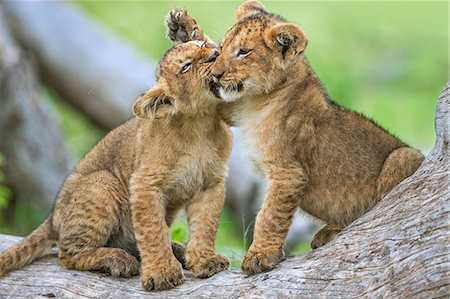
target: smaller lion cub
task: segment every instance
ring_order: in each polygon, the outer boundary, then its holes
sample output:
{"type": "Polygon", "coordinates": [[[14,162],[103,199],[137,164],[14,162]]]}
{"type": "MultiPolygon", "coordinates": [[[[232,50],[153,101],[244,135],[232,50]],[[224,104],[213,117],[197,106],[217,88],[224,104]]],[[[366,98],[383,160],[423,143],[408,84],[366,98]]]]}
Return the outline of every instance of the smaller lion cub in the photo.
{"type": "MultiPolygon", "coordinates": [[[[56,243],[59,247],[59,258],[62,265],[70,269],[107,272],[112,275],[128,277],[139,273],[139,258],[142,285],[145,290],[165,290],[183,283],[182,262],[196,277],[205,278],[229,268],[229,260],[225,256],[215,254],[214,244],[224,198],[227,163],[231,148],[231,131],[219,115],[217,109],[218,100],[210,90],[210,71],[212,63],[219,54],[215,45],[200,41],[191,41],[175,45],[165,53],[157,68],[157,85],[137,99],[133,106],[135,117],[112,131],[91,150],[68,177],[58,195],[54,209],[48,219],[29,236],[17,245],[0,255],[0,276],[11,270],[24,266],[41,256],[56,243]],[[184,248],[179,244],[171,244],[169,228],[180,208],[185,208],[190,229],[190,236],[184,259],[184,248]]],[[[183,12],[170,13],[168,20],[179,17],[183,12]]]]}

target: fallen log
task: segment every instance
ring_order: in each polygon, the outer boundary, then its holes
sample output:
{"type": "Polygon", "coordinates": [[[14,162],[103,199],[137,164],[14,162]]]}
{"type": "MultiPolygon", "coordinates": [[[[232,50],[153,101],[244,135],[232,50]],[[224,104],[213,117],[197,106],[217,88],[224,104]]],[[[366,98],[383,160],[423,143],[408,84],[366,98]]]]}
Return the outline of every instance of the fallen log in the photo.
{"type": "MultiPolygon", "coordinates": [[[[348,298],[352,297],[375,298],[447,298],[450,293],[450,228],[449,224],[450,202],[450,80],[439,98],[435,120],[437,137],[435,146],[415,173],[397,186],[376,206],[345,229],[330,243],[309,253],[288,258],[272,271],[246,278],[238,269],[223,272],[205,280],[196,279],[187,273],[187,282],[167,292],[142,292],[138,276],[130,279],[114,278],[100,274],[66,270],[59,266],[54,255],[40,260],[19,270],[13,271],[0,279],[0,297],[13,298],[22,297],[107,298],[217,298],[348,298]]],[[[0,250],[4,251],[21,239],[16,237],[1,235],[0,250]]]]}
{"type": "Polygon", "coordinates": [[[19,198],[31,203],[34,208],[46,213],[51,207],[57,192],[69,170],[69,158],[55,117],[50,110],[40,100],[41,85],[33,61],[14,39],[5,20],[4,13],[0,2],[0,151],[5,157],[5,164],[3,170],[5,174],[5,182],[13,191],[15,198],[19,198]]]}
{"type": "Polygon", "coordinates": [[[131,118],[131,105],[135,98],[150,88],[155,82],[154,77],[155,65],[139,54],[130,46],[117,37],[90,20],[73,4],[51,1],[25,2],[5,1],[4,5],[8,18],[9,24],[18,40],[36,55],[44,80],[65,99],[80,109],[95,122],[104,128],[111,129],[131,118]]]}

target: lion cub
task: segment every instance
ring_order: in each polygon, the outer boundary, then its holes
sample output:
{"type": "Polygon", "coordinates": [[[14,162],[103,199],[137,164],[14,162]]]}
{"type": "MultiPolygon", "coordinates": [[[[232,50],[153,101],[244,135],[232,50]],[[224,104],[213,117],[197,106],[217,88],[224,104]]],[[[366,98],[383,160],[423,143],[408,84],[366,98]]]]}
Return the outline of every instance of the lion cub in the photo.
{"type": "Polygon", "coordinates": [[[365,117],[341,107],[332,101],[304,55],[307,39],[302,29],[278,16],[268,13],[260,2],[255,0],[243,3],[236,12],[236,23],[227,33],[222,43],[222,50],[212,69],[215,83],[212,90],[228,103],[222,106],[225,119],[235,125],[240,127],[255,164],[267,181],[267,190],[263,206],[257,217],[253,242],[242,264],[242,269],[247,275],[273,269],[283,256],[282,247],[294,213],[298,207],[328,224],[312,240],[312,247],[316,248],[325,244],[344,228],[371,208],[400,182],[415,172],[423,160],[423,155],[387,132],[365,117]]]}
{"type": "MultiPolygon", "coordinates": [[[[133,106],[134,118],[112,131],[91,150],[68,177],[58,195],[54,209],[48,219],[30,235],[17,245],[0,255],[0,275],[29,263],[42,255],[56,243],[60,248],[59,257],[61,264],[70,269],[102,271],[115,276],[130,276],[139,274],[139,258],[142,285],[145,290],[162,290],[171,288],[183,282],[182,266],[173,253],[169,233],[169,228],[179,210],[185,207],[190,228],[190,237],[186,252],[186,265],[196,277],[204,278],[229,268],[229,260],[224,256],[215,254],[214,244],[224,197],[227,162],[231,147],[231,131],[217,112],[218,99],[210,92],[208,76],[213,62],[218,55],[218,51],[214,45],[193,41],[174,46],[166,52],[157,69],[157,85],[137,99],[133,106]]],[[[183,262],[183,247],[174,244],[178,259],[183,262]]]]}
{"type": "Polygon", "coordinates": [[[261,2],[252,0],[242,4],[236,14],[236,23],[228,32],[222,43],[222,52],[215,62],[212,71],[217,85],[215,89],[224,100],[232,102],[225,107],[229,119],[242,129],[245,140],[252,152],[255,162],[267,181],[267,191],[263,205],[257,217],[253,242],[242,264],[242,270],[247,274],[253,274],[274,268],[283,256],[282,247],[294,213],[298,207],[328,224],[316,234],[311,247],[316,248],[328,242],[345,227],[370,209],[393,188],[416,171],[424,157],[420,152],[410,147],[365,117],[341,107],[332,101],[304,55],[307,40],[303,30],[279,17],[267,12],[261,2]]]}

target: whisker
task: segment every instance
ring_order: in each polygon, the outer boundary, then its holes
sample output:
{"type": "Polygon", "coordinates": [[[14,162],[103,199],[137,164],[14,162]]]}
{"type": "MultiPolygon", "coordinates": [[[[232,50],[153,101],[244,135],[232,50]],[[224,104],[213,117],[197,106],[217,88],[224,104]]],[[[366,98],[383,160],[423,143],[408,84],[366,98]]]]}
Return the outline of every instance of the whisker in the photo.
{"type": "Polygon", "coordinates": [[[220,32],[219,31],[216,26],[216,28],[212,28],[214,29],[212,30],[211,31],[215,38],[212,39],[214,40],[218,40],[220,44],[224,37],[224,34],[220,32]]]}

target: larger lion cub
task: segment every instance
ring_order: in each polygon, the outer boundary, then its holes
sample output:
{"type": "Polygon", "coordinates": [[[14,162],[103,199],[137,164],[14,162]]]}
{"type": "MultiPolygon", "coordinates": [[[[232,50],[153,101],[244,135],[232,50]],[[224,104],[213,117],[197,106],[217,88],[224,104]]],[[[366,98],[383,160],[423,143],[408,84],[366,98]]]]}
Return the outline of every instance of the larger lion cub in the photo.
{"type": "MultiPolygon", "coordinates": [[[[214,45],[194,41],[174,46],[163,57],[157,71],[157,85],[141,96],[133,105],[134,118],[112,131],[88,153],[66,180],[57,198],[53,212],[43,224],[19,244],[0,255],[0,275],[29,263],[43,254],[56,243],[59,247],[60,264],[72,269],[101,271],[116,276],[128,276],[139,274],[139,258],[142,285],[145,290],[161,290],[173,287],[184,281],[182,266],[173,253],[168,229],[181,207],[186,209],[190,231],[189,243],[186,251],[187,267],[198,277],[208,277],[229,267],[229,260],[224,256],[215,254],[214,243],[220,215],[224,200],[227,161],[231,148],[231,131],[217,112],[218,99],[210,92],[208,78],[211,66],[218,54],[214,45]]],[[[184,258],[181,245],[175,245],[174,249],[182,263],[184,258]]]]}
{"type": "Polygon", "coordinates": [[[242,264],[242,270],[249,275],[274,268],[282,257],[282,246],[294,213],[298,207],[328,224],[313,238],[312,247],[316,248],[326,243],[351,222],[374,206],[378,201],[400,182],[415,172],[423,160],[423,155],[387,132],[365,117],[341,107],[332,101],[304,55],[307,39],[302,29],[278,16],[268,13],[259,1],[248,1],[241,5],[236,14],[237,23],[229,30],[222,43],[222,52],[215,62],[212,71],[216,84],[214,91],[231,104],[225,106],[224,112],[228,119],[242,129],[248,147],[252,150],[254,162],[267,181],[267,190],[263,206],[257,217],[253,242],[242,264]]]}

